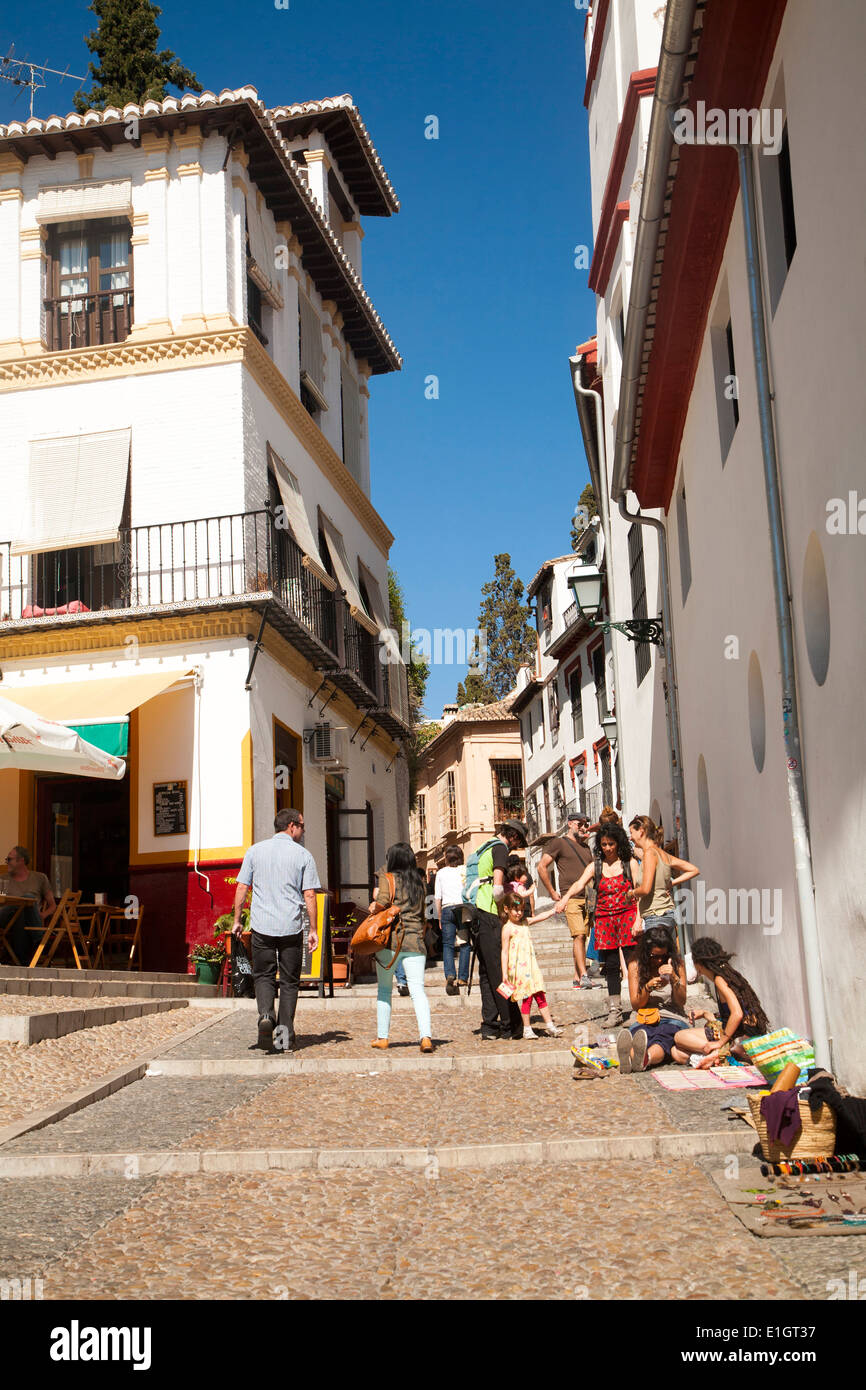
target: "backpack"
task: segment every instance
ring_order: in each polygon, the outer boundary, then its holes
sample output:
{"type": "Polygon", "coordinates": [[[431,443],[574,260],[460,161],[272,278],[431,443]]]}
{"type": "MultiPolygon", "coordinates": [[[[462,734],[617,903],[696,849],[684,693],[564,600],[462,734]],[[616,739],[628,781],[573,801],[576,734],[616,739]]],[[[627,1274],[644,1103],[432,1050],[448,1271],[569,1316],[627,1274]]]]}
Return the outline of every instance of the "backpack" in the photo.
{"type": "Polygon", "coordinates": [[[468,906],[475,907],[479,888],[484,883],[492,883],[492,876],[484,878],[479,877],[479,862],[482,855],[495,844],[499,842],[497,837],[487,841],[472,852],[467,860],[465,868],[465,880],[463,890],[463,902],[468,906]]]}

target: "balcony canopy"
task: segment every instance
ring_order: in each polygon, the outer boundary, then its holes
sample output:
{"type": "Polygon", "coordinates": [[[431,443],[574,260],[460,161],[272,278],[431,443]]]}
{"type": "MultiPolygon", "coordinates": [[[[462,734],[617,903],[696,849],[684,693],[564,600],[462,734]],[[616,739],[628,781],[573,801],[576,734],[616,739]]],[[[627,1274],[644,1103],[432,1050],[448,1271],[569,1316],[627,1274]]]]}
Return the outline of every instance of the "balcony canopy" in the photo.
{"type": "Polygon", "coordinates": [[[28,479],[23,511],[11,550],[16,555],[68,549],[87,545],[110,544],[118,541],[128,481],[131,429],[124,429],[31,441],[28,479]]]}

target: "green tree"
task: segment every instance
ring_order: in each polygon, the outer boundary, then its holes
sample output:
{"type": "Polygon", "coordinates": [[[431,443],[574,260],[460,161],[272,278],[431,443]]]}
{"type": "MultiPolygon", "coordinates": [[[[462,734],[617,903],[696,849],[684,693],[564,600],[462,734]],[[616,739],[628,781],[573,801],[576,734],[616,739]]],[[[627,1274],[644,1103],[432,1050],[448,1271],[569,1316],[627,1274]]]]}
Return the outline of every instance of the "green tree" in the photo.
{"type": "MultiPolygon", "coordinates": [[[[436,735],[429,731],[431,727],[426,725],[420,731],[418,727],[430,672],[429,662],[415,651],[414,641],[410,641],[407,675],[410,725],[413,731],[413,736],[407,748],[410,810],[415,806],[417,787],[417,777],[420,754],[425,744],[436,735]]],[[[398,643],[402,645],[406,622],[404,597],[397,575],[389,567],[388,574],[389,610],[392,629],[396,630],[398,643]]]]}
{"type": "Polygon", "coordinates": [[[460,708],[468,704],[479,703],[486,704],[494,702],[497,698],[486,677],[476,668],[470,667],[465,681],[458,684],[456,702],[460,708]]]}
{"type": "Polygon", "coordinates": [[[600,514],[592,483],[587,483],[581,493],[578,504],[572,521],[570,541],[572,550],[576,551],[579,538],[585,529],[591,516],[600,514]]]}
{"type": "MultiPolygon", "coordinates": [[[[523,602],[524,586],[512,568],[510,553],[494,555],[494,578],[482,587],[478,628],[486,632],[486,671],[481,679],[494,700],[501,700],[516,686],[518,667],[534,660],[537,636],[531,625],[528,606],[523,602]]],[[[471,660],[465,690],[473,680],[473,664],[471,660]]]]}
{"type": "Polygon", "coordinates": [[[101,110],[108,106],[121,108],[127,103],[140,103],[148,99],[160,101],[165,98],[167,86],[201,93],[202,89],[194,74],[183,65],[172,51],[156,49],[161,34],[156,21],[162,10],[149,0],[92,0],[90,9],[98,18],[98,27],[86,37],[85,43],[99,61],[89,63],[88,74],[94,80],[89,91],[79,90],[75,95],[75,108],[80,113],[90,109],[101,110]]]}

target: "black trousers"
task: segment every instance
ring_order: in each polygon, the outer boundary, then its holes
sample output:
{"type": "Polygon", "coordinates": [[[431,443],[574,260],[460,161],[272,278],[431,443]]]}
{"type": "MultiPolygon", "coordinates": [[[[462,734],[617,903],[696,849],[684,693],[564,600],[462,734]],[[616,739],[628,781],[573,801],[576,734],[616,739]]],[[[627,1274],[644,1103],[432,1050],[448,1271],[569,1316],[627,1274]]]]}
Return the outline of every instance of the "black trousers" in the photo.
{"type": "Polygon", "coordinates": [[[279,1009],[278,1026],[285,1028],[288,1043],[294,1043],[294,1022],[303,956],[304,933],[278,937],[268,936],[253,931],[251,941],[255,993],[259,1017],[266,1016],[274,1017],[274,1003],[277,992],[276,973],[279,964],[279,1009]]]}
{"type": "Polygon", "coordinates": [[[518,1006],[497,992],[497,987],[502,981],[501,956],[502,925],[498,915],[476,910],[475,921],[477,929],[476,944],[482,1005],[482,1032],[522,1035],[523,1023],[518,1006]]]}
{"type": "MultiPolygon", "coordinates": [[[[598,955],[601,962],[602,974],[605,979],[609,995],[619,995],[621,991],[622,975],[620,960],[620,948],[614,949],[598,949],[598,955]]],[[[627,966],[635,954],[637,947],[625,947],[621,949],[627,966]]]]}

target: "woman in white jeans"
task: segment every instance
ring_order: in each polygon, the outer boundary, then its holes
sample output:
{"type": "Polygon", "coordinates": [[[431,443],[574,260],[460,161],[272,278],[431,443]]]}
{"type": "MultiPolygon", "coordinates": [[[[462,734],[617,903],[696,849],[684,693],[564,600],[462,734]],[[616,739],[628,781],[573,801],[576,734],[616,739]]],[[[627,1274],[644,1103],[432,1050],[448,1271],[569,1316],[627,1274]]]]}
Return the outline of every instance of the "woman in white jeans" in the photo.
{"type": "Polygon", "coordinates": [[[395,960],[393,948],[387,948],[375,956],[378,982],[377,1001],[377,1037],[371,1046],[382,1049],[388,1048],[391,1016],[391,1002],[395,970],[399,962],[403,964],[418,1024],[421,1053],[433,1053],[430,1009],[424,986],[424,972],[427,958],[425,940],[426,881],[418,868],[415,854],[410,845],[400,842],[387,850],[385,869],[378,872],[379,885],[375,902],[370,905],[371,913],[388,907],[392,901],[387,874],[393,875],[395,888],[394,903],[400,910],[400,921],[396,928],[397,936],[403,931],[402,946],[395,960]]]}

